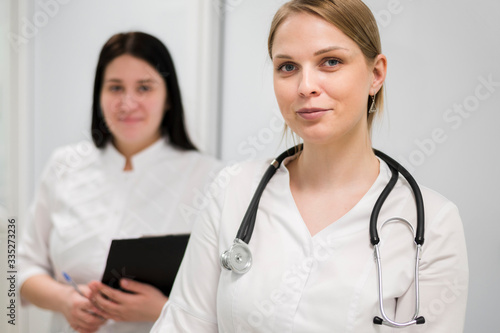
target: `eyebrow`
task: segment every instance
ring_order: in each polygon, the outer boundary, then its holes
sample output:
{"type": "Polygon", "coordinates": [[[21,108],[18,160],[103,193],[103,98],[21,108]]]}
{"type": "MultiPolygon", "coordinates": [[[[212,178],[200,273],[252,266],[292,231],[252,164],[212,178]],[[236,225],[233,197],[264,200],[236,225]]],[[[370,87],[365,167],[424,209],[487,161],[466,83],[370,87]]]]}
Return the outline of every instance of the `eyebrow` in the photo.
{"type": "MultiPolygon", "coordinates": [[[[141,84],[148,83],[157,83],[157,80],[151,79],[145,79],[141,80],[136,81],[141,84]]],[[[108,78],[105,82],[121,83],[122,81],[121,79],[113,78],[109,79],[108,78]]]]}
{"type": "MultiPolygon", "coordinates": [[[[331,46],[326,48],[325,48],[315,52],[314,55],[315,56],[316,56],[332,51],[338,50],[342,50],[349,51],[349,49],[343,47],[337,46],[331,46]]],[[[283,54],[279,54],[274,57],[274,58],[287,59],[292,59],[292,57],[288,55],[283,54]]]]}
{"type": "Polygon", "coordinates": [[[287,59],[291,59],[293,58],[287,55],[286,55],[279,54],[274,57],[275,58],[287,59]]]}
{"type": "Polygon", "coordinates": [[[315,56],[326,53],[331,51],[338,50],[342,50],[349,51],[349,49],[343,47],[337,46],[330,46],[332,47],[328,47],[315,52],[314,54],[315,56]]]}
{"type": "Polygon", "coordinates": [[[106,80],[104,81],[106,82],[123,82],[119,79],[108,79],[106,80]]]}
{"type": "Polygon", "coordinates": [[[143,84],[148,83],[153,84],[158,83],[158,81],[154,79],[142,79],[144,80],[140,80],[137,82],[143,84]]]}

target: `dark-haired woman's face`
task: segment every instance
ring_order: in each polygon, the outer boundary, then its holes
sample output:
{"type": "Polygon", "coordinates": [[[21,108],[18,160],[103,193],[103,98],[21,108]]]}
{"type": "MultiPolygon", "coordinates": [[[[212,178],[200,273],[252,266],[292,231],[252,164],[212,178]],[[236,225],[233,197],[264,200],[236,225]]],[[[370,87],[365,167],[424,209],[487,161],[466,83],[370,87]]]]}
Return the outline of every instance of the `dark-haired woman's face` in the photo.
{"type": "Polygon", "coordinates": [[[160,125],[167,106],[167,92],[165,82],[158,72],[146,62],[130,55],[122,55],[113,60],[105,69],[100,101],[106,123],[113,136],[113,141],[118,150],[133,151],[137,152],[149,146],[161,137],[160,125]]]}

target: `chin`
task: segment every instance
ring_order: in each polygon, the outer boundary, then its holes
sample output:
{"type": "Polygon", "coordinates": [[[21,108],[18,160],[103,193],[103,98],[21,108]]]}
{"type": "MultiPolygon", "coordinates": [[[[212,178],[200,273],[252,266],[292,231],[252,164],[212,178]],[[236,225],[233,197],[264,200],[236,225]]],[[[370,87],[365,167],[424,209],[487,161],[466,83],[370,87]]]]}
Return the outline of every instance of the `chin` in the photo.
{"type": "Polygon", "coordinates": [[[123,144],[127,144],[134,145],[143,141],[144,141],[144,138],[138,135],[134,135],[128,134],[127,135],[123,135],[115,136],[118,140],[120,142],[123,144]]]}
{"type": "Polygon", "coordinates": [[[315,129],[317,130],[311,130],[307,131],[296,132],[298,136],[302,139],[304,143],[315,144],[321,144],[319,145],[328,144],[333,142],[337,139],[338,135],[336,135],[330,130],[331,131],[325,130],[319,130],[315,129]]]}

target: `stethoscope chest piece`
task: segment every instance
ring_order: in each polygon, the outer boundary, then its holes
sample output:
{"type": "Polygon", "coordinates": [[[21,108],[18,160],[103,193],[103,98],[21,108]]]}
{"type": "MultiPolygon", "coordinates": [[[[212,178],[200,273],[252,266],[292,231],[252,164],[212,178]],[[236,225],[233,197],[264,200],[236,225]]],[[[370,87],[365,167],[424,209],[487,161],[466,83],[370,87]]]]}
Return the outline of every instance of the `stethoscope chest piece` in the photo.
{"type": "Polygon", "coordinates": [[[244,274],[250,270],[252,263],[252,255],[249,248],[247,244],[240,240],[241,239],[236,238],[233,244],[230,249],[221,254],[220,259],[222,267],[226,269],[234,272],[238,274],[244,274]]]}

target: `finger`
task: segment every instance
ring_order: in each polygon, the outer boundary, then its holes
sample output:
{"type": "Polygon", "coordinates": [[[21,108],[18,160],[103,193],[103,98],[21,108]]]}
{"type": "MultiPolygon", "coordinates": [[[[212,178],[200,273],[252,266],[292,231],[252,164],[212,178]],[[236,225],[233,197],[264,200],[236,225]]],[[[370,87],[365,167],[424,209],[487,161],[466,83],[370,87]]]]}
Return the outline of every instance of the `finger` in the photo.
{"type": "Polygon", "coordinates": [[[93,333],[98,332],[96,331],[100,328],[99,327],[88,329],[78,326],[78,327],[79,328],[74,330],[78,332],[79,333],[93,333]]]}
{"type": "Polygon", "coordinates": [[[93,297],[95,294],[99,293],[100,289],[104,288],[106,286],[99,281],[95,281],[95,280],[88,283],[87,286],[90,291],[90,296],[89,298],[93,297]]]}
{"type": "Polygon", "coordinates": [[[90,300],[85,299],[85,301],[80,303],[75,307],[74,312],[74,316],[75,320],[79,323],[85,322],[86,323],[96,324],[101,325],[104,318],[96,314],[97,308],[92,304],[90,300]]]}
{"type": "Polygon", "coordinates": [[[79,327],[85,330],[95,330],[99,327],[104,323],[104,321],[82,309],[81,309],[78,314],[77,320],[76,323],[79,327]]]}
{"type": "Polygon", "coordinates": [[[98,309],[97,314],[103,316],[104,318],[108,318],[117,314],[120,305],[109,299],[101,294],[98,294],[92,301],[95,306],[98,309]]]}
{"type": "Polygon", "coordinates": [[[102,325],[96,325],[94,326],[82,324],[83,325],[78,325],[76,331],[81,332],[95,332],[99,330],[99,327],[102,325]]]}
{"type": "Polygon", "coordinates": [[[90,288],[86,285],[78,285],[78,288],[81,293],[82,293],[85,298],[89,298],[92,292],[90,288]]]}
{"type": "Polygon", "coordinates": [[[80,333],[92,333],[96,332],[99,328],[100,327],[90,328],[79,326],[77,326],[78,328],[74,330],[80,333]]]}
{"type": "Polygon", "coordinates": [[[121,303],[121,300],[123,296],[124,292],[121,291],[117,289],[112,288],[103,284],[102,284],[98,287],[98,291],[97,294],[116,303],[121,303]]]}
{"type": "Polygon", "coordinates": [[[88,303],[83,306],[82,309],[86,312],[92,315],[99,317],[98,313],[97,312],[99,311],[98,307],[96,307],[95,301],[94,301],[96,297],[95,296],[89,299],[88,298],[88,303]]]}
{"type": "Polygon", "coordinates": [[[99,316],[93,312],[87,311],[88,310],[83,310],[83,314],[81,316],[81,320],[82,320],[88,324],[93,325],[101,325],[103,322],[103,318],[99,316]]]}
{"type": "Polygon", "coordinates": [[[88,311],[94,314],[99,318],[107,319],[111,319],[110,314],[106,313],[102,307],[104,305],[100,305],[103,303],[102,297],[100,294],[96,294],[93,298],[90,299],[92,306],[92,308],[88,311]]]}
{"type": "Polygon", "coordinates": [[[96,332],[99,328],[99,326],[94,326],[83,323],[81,324],[77,324],[75,330],[78,332],[96,332]]]}
{"type": "Polygon", "coordinates": [[[86,285],[92,290],[98,290],[99,288],[102,284],[100,281],[93,280],[91,281],[86,285]]]}
{"type": "Polygon", "coordinates": [[[101,311],[95,307],[92,308],[94,309],[87,311],[90,315],[91,315],[96,318],[100,321],[106,321],[106,318],[102,315],[100,313],[101,311]]]}
{"type": "Polygon", "coordinates": [[[124,289],[131,292],[135,293],[142,294],[148,291],[151,287],[151,285],[143,283],[128,279],[122,278],[120,281],[120,286],[124,289]]]}
{"type": "Polygon", "coordinates": [[[89,314],[95,317],[96,317],[100,318],[96,315],[96,311],[98,310],[94,304],[93,303],[91,299],[85,299],[80,301],[76,308],[77,311],[82,311],[87,314],[89,314]]]}

